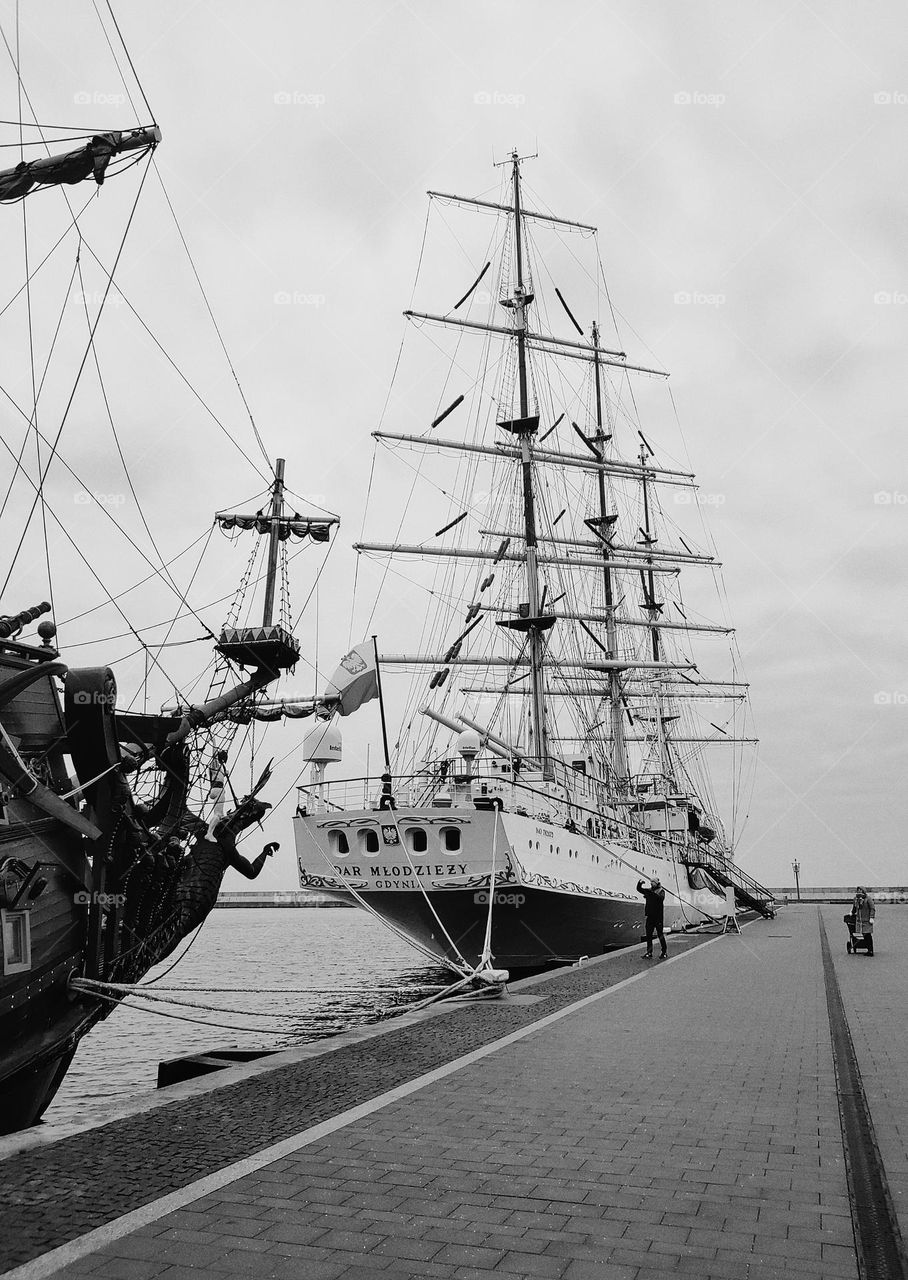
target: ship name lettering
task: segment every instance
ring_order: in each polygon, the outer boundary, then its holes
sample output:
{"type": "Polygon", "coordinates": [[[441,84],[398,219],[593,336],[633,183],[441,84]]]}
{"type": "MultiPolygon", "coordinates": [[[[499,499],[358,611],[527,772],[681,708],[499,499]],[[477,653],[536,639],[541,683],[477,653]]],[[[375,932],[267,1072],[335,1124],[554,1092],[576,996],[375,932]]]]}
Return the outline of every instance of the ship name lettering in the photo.
{"type": "Polygon", "coordinates": [[[554,834],[553,830],[548,829],[540,827],[535,828],[536,833],[550,839],[554,839],[554,834]]]}
{"type": "Polygon", "coordinates": [[[418,881],[412,880],[376,880],[376,888],[383,889],[415,889],[420,887],[418,881]]]}
{"type": "MultiPolygon", "coordinates": [[[[381,864],[369,866],[369,876],[373,878],[384,877],[398,877],[408,874],[422,876],[467,875],[467,864],[452,864],[414,864],[410,867],[403,868],[381,864]]],[[[339,874],[361,876],[360,867],[344,867],[336,865],[335,869],[339,874]]],[[[418,887],[415,881],[412,887],[418,887]]]]}
{"type": "Polygon", "coordinates": [[[335,871],[341,876],[351,876],[360,877],[362,873],[359,866],[351,866],[347,867],[335,864],[334,867],[335,871]]]}

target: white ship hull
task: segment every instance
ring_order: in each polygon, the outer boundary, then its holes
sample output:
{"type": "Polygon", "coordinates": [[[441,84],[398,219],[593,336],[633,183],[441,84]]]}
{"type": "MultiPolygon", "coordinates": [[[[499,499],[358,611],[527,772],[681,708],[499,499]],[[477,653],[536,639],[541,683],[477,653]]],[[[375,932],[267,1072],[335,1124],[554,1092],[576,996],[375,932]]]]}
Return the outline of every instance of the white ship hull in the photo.
{"type": "Polygon", "coordinates": [[[669,851],[678,848],[640,835],[634,842],[592,838],[581,831],[547,823],[534,816],[494,809],[417,807],[378,811],[370,809],[297,815],[294,821],[301,887],[358,896],[382,917],[444,961],[477,963],[481,955],[489,911],[489,888],[493,882],[491,949],[495,966],[517,969],[575,960],[636,942],[643,937],[643,901],[636,888],[639,879],[660,878],[666,890],[665,927],[680,929],[723,913],[724,897],[691,887],[686,866],[669,851]]]}

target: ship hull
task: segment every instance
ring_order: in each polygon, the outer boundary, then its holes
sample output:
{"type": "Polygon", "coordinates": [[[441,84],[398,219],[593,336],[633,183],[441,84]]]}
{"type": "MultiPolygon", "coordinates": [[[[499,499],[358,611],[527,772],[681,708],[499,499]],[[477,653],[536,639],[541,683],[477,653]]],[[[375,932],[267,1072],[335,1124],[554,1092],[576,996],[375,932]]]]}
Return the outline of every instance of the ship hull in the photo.
{"type": "Polygon", "coordinates": [[[44,888],[25,912],[11,913],[6,904],[12,898],[9,889],[0,901],[0,911],[8,929],[11,914],[27,914],[27,952],[24,963],[10,966],[9,937],[4,938],[0,973],[0,1133],[15,1131],[35,1123],[47,1108],[64,1077],[79,1040],[104,1011],[74,996],[68,985],[71,975],[83,972],[89,914],[83,900],[91,871],[76,839],[52,820],[32,820],[29,824],[12,822],[0,830],[0,869],[19,863],[20,878],[35,868],[43,878],[44,888]]]}
{"type": "Polygon", "coordinates": [[[351,896],[438,959],[450,964],[476,966],[481,959],[490,911],[489,894],[492,883],[490,957],[495,966],[520,970],[571,962],[638,942],[644,935],[643,902],[636,883],[658,876],[666,888],[665,927],[680,929],[713,918],[725,908],[721,897],[691,887],[685,867],[656,840],[641,840],[635,848],[607,838],[597,839],[526,814],[460,808],[447,810],[409,809],[394,813],[365,810],[342,813],[299,815],[294,820],[301,887],[351,896]]]}
{"type": "MultiPolygon", "coordinates": [[[[639,905],[534,889],[509,887],[496,890],[490,948],[494,965],[516,971],[575,961],[638,942],[643,936],[643,907],[639,905]]],[[[482,956],[487,914],[487,892],[449,890],[435,893],[390,892],[365,894],[365,901],[380,917],[440,959],[455,964],[462,960],[474,968],[482,956]]]]}

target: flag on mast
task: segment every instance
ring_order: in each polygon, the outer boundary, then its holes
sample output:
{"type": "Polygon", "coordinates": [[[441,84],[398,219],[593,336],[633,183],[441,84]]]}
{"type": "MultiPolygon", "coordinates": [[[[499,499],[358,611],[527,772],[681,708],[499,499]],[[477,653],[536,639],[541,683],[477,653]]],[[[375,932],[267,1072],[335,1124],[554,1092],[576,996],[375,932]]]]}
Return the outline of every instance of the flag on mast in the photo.
{"type": "Polygon", "coordinates": [[[333,674],[323,693],[323,701],[328,704],[342,716],[350,715],[366,702],[378,697],[378,678],[374,648],[370,642],[363,642],[346,654],[333,674]]]}

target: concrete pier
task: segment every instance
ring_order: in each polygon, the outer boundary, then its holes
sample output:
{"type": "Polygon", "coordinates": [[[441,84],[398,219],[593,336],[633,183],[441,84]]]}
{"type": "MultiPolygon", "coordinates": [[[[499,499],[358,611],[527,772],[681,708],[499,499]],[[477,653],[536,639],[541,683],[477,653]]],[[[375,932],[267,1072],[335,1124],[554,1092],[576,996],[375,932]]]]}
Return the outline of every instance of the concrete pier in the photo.
{"type": "Polygon", "coordinates": [[[343,1277],[564,1277],[569,1280],[665,1280],[672,1274],[729,1280],[781,1277],[858,1277],[852,1188],[846,1167],[820,935],[821,915],[890,1194],[889,1218],[908,1233],[908,1081],[905,1076],[908,910],[895,906],[878,911],[875,957],[846,955],[842,908],[801,904],[747,926],[741,936],[671,939],[669,960],[644,962],[639,948],[517,987],[506,1001],[446,1009],[382,1031],[297,1050],[215,1081],[193,1082],[153,1106],[52,1143],[0,1139],[1,1252],[15,1280],[51,1275],[137,1280],[235,1277],[328,1280],[343,1277]]]}

